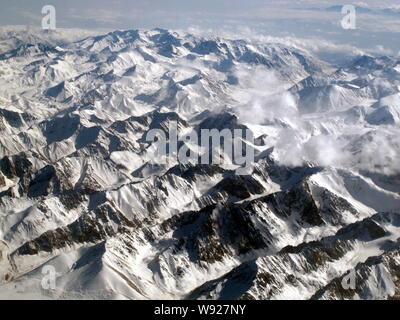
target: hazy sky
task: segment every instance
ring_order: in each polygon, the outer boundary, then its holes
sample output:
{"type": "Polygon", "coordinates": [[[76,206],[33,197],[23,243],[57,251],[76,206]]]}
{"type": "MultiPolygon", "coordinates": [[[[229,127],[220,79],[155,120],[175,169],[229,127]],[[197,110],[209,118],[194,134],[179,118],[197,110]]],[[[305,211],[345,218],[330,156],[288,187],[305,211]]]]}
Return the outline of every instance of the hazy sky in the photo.
{"type": "Polygon", "coordinates": [[[340,12],[324,10],[333,5],[354,4],[375,9],[391,8],[400,10],[400,4],[400,0],[368,0],[353,2],[330,0],[321,1],[309,0],[204,0],[200,1],[182,0],[62,0],[0,0],[0,25],[20,25],[41,26],[42,15],[41,8],[45,5],[53,5],[56,9],[56,21],[58,29],[65,27],[118,29],[151,28],[160,27],[170,29],[198,29],[209,30],[216,33],[226,31],[236,33],[251,30],[265,36],[308,38],[318,38],[362,48],[371,49],[375,48],[385,53],[397,54],[400,50],[400,11],[396,14],[385,14],[379,11],[366,13],[357,11],[357,30],[345,30],[341,27],[340,22],[343,16],[340,12]]]}

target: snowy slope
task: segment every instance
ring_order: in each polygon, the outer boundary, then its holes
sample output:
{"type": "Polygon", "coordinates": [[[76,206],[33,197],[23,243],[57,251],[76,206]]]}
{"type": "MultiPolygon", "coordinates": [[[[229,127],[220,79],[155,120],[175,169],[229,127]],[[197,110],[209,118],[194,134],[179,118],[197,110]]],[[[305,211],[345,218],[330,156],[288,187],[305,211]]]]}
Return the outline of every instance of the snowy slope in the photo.
{"type": "MultiPolygon", "coordinates": [[[[67,299],[292,299],[395,298],[399,296],[398,274],[400,187],[399,93],[400,75],[396,58],[362,56],[337,70],[306,52],[280,44],[201,37],[159,29],[117,31],[70,40],[56,33],[34,35],[18,30],[3,32],[0,37],[0,199],[0,298],[67,299]],[[256,154],[247,175],[237,175],[233,164],[185,164],[175,160],[163,163],[157,154],[157,144],[145,140],[151,129],[158,129],[168,135],[168,127],[175,122],[180,136],[205,129],[230,130],[250,128],[257,140],[246,142],[256,154]],[[53,266],[57,272],[55,290],[46,290],[41,285],[44,266],[53,266]],[[345,273],[355,269],[358,286],[354,291],[343,291],[338,285],[345,273]]],[[[217,146],[210,149],[217,159],[229,157],[217,146]]]]}

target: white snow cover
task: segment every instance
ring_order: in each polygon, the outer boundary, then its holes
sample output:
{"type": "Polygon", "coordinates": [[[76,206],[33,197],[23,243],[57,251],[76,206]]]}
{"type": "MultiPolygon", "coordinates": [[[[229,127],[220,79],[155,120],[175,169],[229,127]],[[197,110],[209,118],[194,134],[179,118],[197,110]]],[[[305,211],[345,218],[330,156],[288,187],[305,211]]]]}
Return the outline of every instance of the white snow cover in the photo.
{"type": "MultiPolygon", "coordinates": [[[[0,299],[230,299],[245,298],[268,299],[382,299],[399,297],[400,179],[400,84],[399,61],[393,57],[358,56],[351,65],[335,67],[301,50],[276,43],[264,43],[259,40],[234,40],[197,36],[165,30],[121,30],[95,35],[82,31],[82,36],[56,33],[30,34],[17,29],[0,32],[0,248],[0,299]],[[250,128],[258,141],[250,143],[256,154],[250,173],[245,176],[235,175],[234,166],[181,164],[177,161],[159,164],[155,144],[145,141],[146,133],[155,128],[166,131],[171,121],[178,121],[178,134],[183,135],[211,125],[217,129],[250,128]],[[354,269],[359,286],[351,292],[340,290],[341,276],[354,269]],[[50,291],[42,286],[44,266],[53,266],[56,272],[56,287],[50,291]]],[[[214,151],[223,159],[226,155],[217,147],[214,151]]]]}

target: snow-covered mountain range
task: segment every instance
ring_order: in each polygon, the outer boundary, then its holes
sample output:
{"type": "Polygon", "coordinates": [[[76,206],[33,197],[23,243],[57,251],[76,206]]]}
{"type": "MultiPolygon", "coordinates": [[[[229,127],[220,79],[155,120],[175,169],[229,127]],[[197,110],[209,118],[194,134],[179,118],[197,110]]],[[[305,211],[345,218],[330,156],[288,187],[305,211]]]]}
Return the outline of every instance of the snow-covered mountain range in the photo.
{"type": "MultiPolygon", "coordinates": [[[[159,29],[117,31],[73,41],[62,40],[49,33],[28,34],[20,31],[6,31],[0,37],[0,298],[101,299],[387,299],[400,298],[400,59],[392,57],[358,56],[349,65],[333,66],[303,50],[277,43],[207,38],[159,29]],[[247,175],[236,175],[234,164],[182,164],[178,160],[159,165],[154,143],[146,141],[146,133],[156,128],[167,132],[170,122],[177,122],[180,135],[205,129],[250,129],[257,139],[251,144],[256,156],[247,175]],[[53,266],[56,272],[56,288],[49,290],[42,286],[44,266],[53,266]],[[350,271],[355,275],[355,288],[343,289],[342,280],[350,271]]],[[[225,158],[224,152],[217,147],[218,157],[225,158]]]]}

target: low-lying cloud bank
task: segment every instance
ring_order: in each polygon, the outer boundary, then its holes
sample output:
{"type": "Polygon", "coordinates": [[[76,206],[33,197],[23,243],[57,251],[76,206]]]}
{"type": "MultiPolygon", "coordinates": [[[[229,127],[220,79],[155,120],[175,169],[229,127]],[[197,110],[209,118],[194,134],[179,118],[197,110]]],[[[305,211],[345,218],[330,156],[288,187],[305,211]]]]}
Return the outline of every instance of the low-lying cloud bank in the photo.
{"type": "Polygon", "coordinates": [[[241,98],[244,103],[236,107],[235,111],[240,120],[248,124],[266,128],[266,136],[267,147],[274,147],[273,156],[283,165],[294,167],[309,163],[325,167],[330,166],[334,167],[382,173],[386,175],[394,175],[400,173],[400,128],[396,125],[371,125],[365,121],[357,121],[353,119],[350,112],[325,112],[317,114],[302,114],[299,110],[297,97],[286,89],[286,84],[281,81],[274,72],[261,67],[247,69],[237,69],[236,75],[243,90],[241,98]]]}

